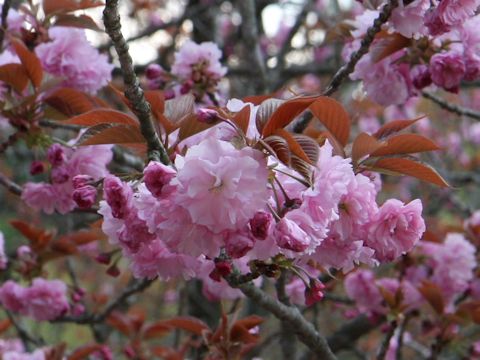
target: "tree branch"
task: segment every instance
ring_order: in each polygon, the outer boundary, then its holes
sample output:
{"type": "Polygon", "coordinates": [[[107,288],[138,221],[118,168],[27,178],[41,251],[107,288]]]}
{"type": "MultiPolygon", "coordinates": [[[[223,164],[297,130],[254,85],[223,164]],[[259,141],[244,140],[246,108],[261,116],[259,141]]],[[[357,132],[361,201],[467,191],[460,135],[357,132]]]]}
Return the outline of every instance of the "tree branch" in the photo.
{"type": "Polygon", "coordinates": [[[398,6],[398,0],[389,0],[382,8],[378,16],[374,21],[373,25],[369,27],[364,38],[361,40],[360,48],[351,55],[349,61],[340,68],[334,76],[322,95],[329,96],[335,92],[347,76],[354,71],[355,67],[358,62],[368,51],[375,38],[376,34],[381,31],[382,25],[386,23],[391,15],[392,11],[398,6]]]}
{"type": "Polygon", "coordinates": [[[129,286],[115,299],[110,302],[101,313],[95,314],[86,314],[78,317],[66,316],[59,318],[50,322],[57,323],[66,323],[71,322],[79,324],[91,324],[100,323],[104,321],[116,308],[120,306],[131,296],[146,289],[152,284],[154,280],[143,279],[141,280],[136,280],[129,286]]]}
{"type": "Polygon", "coordinates": [[[3,44],[5,36],[5,34],[7,30],[7,21],[8,15],[11,5],[11,0],[4,0],[2,7],[1,19],[0,36],[0,49],[4,50],[3,49],[3,44]]]}
{"type": "Polygon", "coordinates": [[[364,315],[361,315],[356,318],[345,324],[338,330],[333,334],[327,338],[328,343],[331,349],[334,353],[338,352],[343,349],[351,348],[359,338],[365,335],[369,332],[378,327],[378,325],[384,321],[383,319],[376,323],[373,322],[364,315]]]}
{"type": "Polygon", "coordinates": [[[329,346],[325,338],[317,332],[311,323],[304,318],[296,307],[287,306],[276,300],[271,298],[260,289],[249,283],[235,286],[235,275],[233,274],[226,279],[231,286],[239,288],[241,292],[262,307],[270,312],[281,321],[289,322],[293,330],[301,341],[311,349],[316,355],[318,359],[327,360],[335,360],[336,358],[329,346]]]}
{"type": "Polygon", "coordinates": [[[140,86],[139,81],[134,71],[132,58],[129,53],[129,48],[121,31],[120,16],[118,12],[118,0],[107,0],[103,14],[103,19],[106,30],[112,41],[119,58],[122,70],[125,87],[125,95],[131,104],[135,115],[139,118],[141,132],[147,142],[148,150],[148,156],[150,160],[159,160],[166,165],[170,163],[168,155],[157,133],[152,120],[150,104],[146,100],[143,91],[140,86]]]}
{"type": "MultiPolygon", "coordinates": [[[[336,92],[342,83],[354,70],[357,63],[368,51],[375,38],[376,34],[381,31],[382,25],[386,23],[391,15],[392,11],[398,6],[398,0],[389,0],[383,7],[378,16],[374,21],[373,25],[369,27],[364,38],[361,40],[360,48],[351,55],[348,62],[341,67],[335,74],[326,89],[322,93],[323,96],[329,96],[336,92]]],[[[294,125],[293,131],[297,133],[303,132],[313,117],[311,113],[306,113],[301,120],[294,125]]]]}
{"type": "Polygon", "coordinates": [[[455,114],[472,118],[476,120],[480,120],[480,112],[467,108],[462,107],[458,105],[450,103],[444,99],[441,98],[431,93],[432,92],[422,91],[422,96],[432,101],[444,109],[455,114]]]}
{"type": "Polygon", "coordinates": [[[20,186],[6,176],[4,174],[0,173],[0,184],[1,184],[8,190],[14,194],[20,196],[22,192],[22,190],[21,186],[20,186]]]}
{"type": "Polygon", "coordinates": [[[259,93],[263,93],[268,88],[267,83],[267,71],[258,40],[258,27],[256,15],[255,0],[237,0],[238,7],[242,17],[242,21],[241,30],[245,47],[244,51],[246,51],[250,54],[250,58],[256,71],[258,78],[256,82],[256,91],[259,93]]]}

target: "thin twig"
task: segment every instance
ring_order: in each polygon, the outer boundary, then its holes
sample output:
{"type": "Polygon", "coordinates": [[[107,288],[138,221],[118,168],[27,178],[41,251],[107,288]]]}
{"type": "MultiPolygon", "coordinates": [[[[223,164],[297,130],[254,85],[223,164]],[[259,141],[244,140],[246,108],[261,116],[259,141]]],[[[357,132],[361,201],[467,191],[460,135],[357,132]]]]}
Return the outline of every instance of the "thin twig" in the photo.
{"type": "Polygon", "coordinates": [[[8,190],[14,194],[19,196],[22,194],[22,190],[21,186],[17,184],[6,176],[4,174],[0,173],[0,184],[1,184],[8,190]]]}
{"type": "Polygon", "coordinates": [[[360,48],[351,55],[348,62],[339,69],[323,93],[324,96],[329,96],[335,92],[347,76],[354,71],[355,67],[358,62],[369,50],[370,46],[373,42],[377,33],[381,32],[382,25],[386,23],[390,17],[392,12],[398,5],[398,0],[389,0],[382,8],[378,16],[374,21],[373,25],[369,27],[365,35],[360,44],[360,48]]]}
{"type": "MultiPolygon", "coordinates": [[[[295,307],[286,306],[279,301],[272,298],[251,283],[236,286],[242,291],[242,293],[262,307],[270,312],[281,321],[285,321],[290,323],[299,340],[309,347],[312,352],[314,352],[318,359],[327,360],[335,360],[336,357],[331,350],[326,340],[301,314],[299,310],[295,307]]],[[[231,287],[235,282],[235,275],[231,274],[227,279],[231,287]]]]}
{"type": "Polygon", "coordinates": [[[356,318],[346,323],[341,327],[333,334],[327,338],[328,343],[333,352],[337,353],[341,350],[350,348],[354,346],[356,341],[363,336],[367,334],[371,331],[377,328],[379,324],[383,323],[384,319],[380,319],[376,322],[371,321],[366,315],[361,315],[356,318]]]}
{"type": "Polygon", "coordinates": [[[125,85],[125,96],[129,101],[135,114],[139,118],[141,132],[147,143],[148,149],[148,156],[150,160],[160,161],[165,164],[169,164],[170,162],[168,155],[162,143],[153,123],[150,104],[146,100],[143,91],[140,86],[139,81],[134,71],[132,58],[129,53],[129,48],[121,31],[121,27],[120,16],[118,10],[118,0],[107,0],[103,14],[103,19],[106,30],[112,41],[119,58],[123,74],[123,78],[125,85]]]}
{"type": "Polygon", "coordinates": [[[397,327],[397,325],[396,321],[392,321],[389,325],[390,325],[388,330],[384,338],[380,347],[379,352],[376,358],[378,360],[384,360],[386,356],[387,352],[389,348],[390,342],[394,334],[397,327]]]}
{"type": "MultiPolygon", "coordinates": [[[[282,350],[282,354],[283,358],[287,360],[296,358],[296,343],[295,339],[291,336],[294,332],[290,323],[286,321],[282,321],[281,324],[280,338],[280,342],[282,350]]],[[[286,273],[287,272],[283,271],[275,284],[278,300],[282,303],[287,306],[291,306],[291,304],[285,289],[286,281],[286,273]]]]}
{"type": "Polygon", "coordinates": [[[422,96],[432,101],[438,105],[442,108],[450,112],[457,114],[457,115],[469,117],[476,120],[480,120],[480,112],[451,103],[446,100],[439,97],[431,93],[432,92],[422,91],[422,96]]]}
{"type": "Polygon", "coordinates": [[[7,30],[7,21],[8,15],[11,5],[11,0],[4,0],[2,8],[1,20],[0,35],[0,49],[3,49],[3,44],[5,36],[5,34],[7,30]]]}
{"type": "Polygon", "coordinates": [[[9,311],[5,310],[6,313],[11,323],[14,327],[23,344],[26,349],[30,349],[29,343],[35,346],[36,347],[41,346],[43,345],[43,341],[44,340],[35,338],[25,329],[23,327],[15,318],[9,311]]]}
{"type": "Polygon", "coordinates": [[[143,279],[141,280],[136,280],[129,286],[115,299],[110,302],[101,313],[95,314],[85,314],[77,317],[67,316],[62,317],[51,322],[58,323],[66,323],[89,324],[102,323],[115,309],[125,303],[126,300],[131,296],[137,293],[141,292],[147,288],[152,284],[154,280],[143,279]]]}
{"type": "MultiPolygon", "coordinates": [[[[353,52],[349,59],[349,61],[340,68],[335,74],[326,89],[322,93],[323,96],[329,96],[336,92],[342,83],[354,70],[357,63],[364,55],[368,53],[370,46],[373,42],[377,33],[381,31],[382,25],[386,23],[391,15],[392,11],[398,6],[398,0],[389,0],[382,8],[378,16],[374,21],[373,25],[369,27],[364,37],[361,42],[360,47],[357,51],[353,52]]],[[[294,132],[299,133],[303,132],[313,117],[311,113],[306,113],[303,118],[294,125],[294,132]]]]}

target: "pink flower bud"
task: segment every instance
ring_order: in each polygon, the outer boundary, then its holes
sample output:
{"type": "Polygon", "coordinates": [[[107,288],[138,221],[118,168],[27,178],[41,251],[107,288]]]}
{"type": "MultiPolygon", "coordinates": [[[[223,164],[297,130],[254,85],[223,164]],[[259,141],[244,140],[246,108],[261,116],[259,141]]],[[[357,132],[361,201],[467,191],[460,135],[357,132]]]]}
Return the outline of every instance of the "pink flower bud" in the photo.
{"type": "Polygon", "coordinates": [[[160,77],[164,74],[164,71],[162,67],[158,64],[152,64],[148,65],[145,71],[145,74],[146,78],[150,80],[159,78],[160,77]]]}
{"type": "Polygon", "coordinates": [[[418,67],[417,66],[416,73],[413,78],[413,85],[418,89],[422,89],[425,87],[429,86],[432,82],[431,75],[429,70],[427,66],[423,65],[418,67]]]}
{"type": "Polygon", "coordinates": [[[164,96],[166,101],[167,100],[175,98],[175,92],[171,89],[167,89],[164,92],[164,96]]]}
{"type": "Polygon", "coordinates": [[[204,108],[197,110],[197,117],[198,121],[209,124],[212,124],[219,120],[219,116],[218,112],[212,109],[204,108]]]}
{"type": "Polygon", "coordinates": [[[97,192],[96,188],[90,185],[87,185],[74,190],[73,195],[72,194],[73,199],[79,208],[83,209],[87,209],[89,208],[95,203],[96,199],[97,192]]]}
{"type": "Polygon", "coordinates": [[[187,94],[192,88],[192,84],[193,85],[191,81],[186,81],[188,82],[183,83],[180,89],[180,94],[185,95],[183,94],[187,94]]]}
{"type": "Polygon", "coordinates": [[[114,176],[107,176],[104,180],[104,196],[108,204],[111,208],[112,214],[115,218],[123,219],[126,215],[131,205],[133,196],[132,191],[128,184],[124,184],[120,179],[114,176]]]}
{"type": "Polygon", "coordinates": [[[243,257],[246,253],[252,249],[254,245],[254,239],[251,238],[248,233],[234,233],[227,237],[225,244],[225,249],[228,255],[233,258],[239,258],[243,257]]]}
{"type": "Polygon", "coordinates": [[[220,261],[215,263],[215,268],[217,271],[222,277],[227,276],[232,272],[232,266],[230,262],[226,261],[220,261]]]}
{"type": "Polygon", "coordinates": [[[78,303],[74,305],[71,311],[73,316],[78,316],[82,315],[85,311],[85,306],[81,304],[78,303]]]}
{"type": "Polygon", "coordinates": [[[87,185],[94,180],[93,177],[92,177],[88,175],[75,175],[77,176],[73,177],[72,182],[74,189],[77,189],[87,185]]]}
{"type": "Polygon", "coordinates": [[[43,163],[39,161],[34,161],[31,163],[30,170],[30,174],[32,175],[36,175],[44,172],[45,168],[43,163]]]}
{"type": "Polygon", "coordinates": [[[309,243],[308,236],[294,221],[284,218],[282,218],[276,225],[274,230],[274,234],[278,246],[283,248],[297,252],[301,252],[307,249],[309,243]]]}
{"type": "Polygon", "coordinates": [[[106,265],[109,265],[111,261],[111,253],[99,253],[95,258],[95,260],[99,263],[106,265]]]}
{"type": "Polygon", "coordinates": [[[270,232],[270,228],[273,221],[273,216],[269,213],[261,211],[258,211],[254,216],[249,222],[252,235],[256,238],[260,240],[265,240],[268,236],[270,232]]]}
{"type": "Polygon", "coordinates": [[[111,276],[114,277],[118,277],[120,275],[120,271],[116,264],[112,264],[107,270],[106,273],[111,276]]]}
{"type": "Polygon", "coordinates": [[[310,282],[309,287],[305,289],[305,304],[306,306],[310,306],[319,301],[323,299],[324,295],[322,291],[323,290],[325,289],[325,285],[318,280],[316,279],[311,279],[310,282]]]}
{"type": "Polygon", "coordinates": [[[144,178],[145,184],[148,190],[156,197],[160,197],[163,187],[169,183],[175,176],[176,174],[175,170],[170,167],[158,162],[150,162],[144,170],[144,178]]]}
{"type": "Polygon", "coordinates": [[[54,168],[55,167],[60,166],[66,160],[66,156],[64,152],[64,150],[62,146],[58,144],[54,144],[48,149],[47,154],[47,156],[48,160],[54,168]]]}

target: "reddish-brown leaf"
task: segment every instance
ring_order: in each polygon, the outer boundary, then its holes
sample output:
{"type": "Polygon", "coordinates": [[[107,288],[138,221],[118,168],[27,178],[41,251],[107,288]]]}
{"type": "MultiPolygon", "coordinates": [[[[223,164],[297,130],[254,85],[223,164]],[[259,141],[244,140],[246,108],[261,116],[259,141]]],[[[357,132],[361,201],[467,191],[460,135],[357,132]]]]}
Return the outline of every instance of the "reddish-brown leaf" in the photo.
{"type": "Polygon", "coordinates": [[[161,346],[155,346],[150,349],[153,354],[165,360],[184,360],[184,358],[183,354],[178,352],[174,349],[169,347],[161,346]]]}
{"type": "Polygon", "coordinates": [[[441,289],[435,284],[431,282],[424,280],[421,286],[417,288],[422,295],[432,307],[439,315],[443,314],[445,306],[445,302],[442,293],[441,289]]]}
{"type": "Polygon", "coordinates": [[[118,124],[129,125],[135,127],[139,126],[138,122],[132,117],[126,114],[116,110],[110,109],[95,109],[88,112],[81,114],[70,119],[64,121],[64,123],[71,124],[89,126],[93,126],[101,124],[118,124]]]}
{"type": "Polygon", "coordinates": [[[316,95],[311,97],[301,97],[288,100],[280,105],[273,113],[263,128],[261,133],[264,138],[271,135],[278,129],[283,128],[289,124],[318,98],[316,95]]]}
{"type": "Polygon", "coordinates": [[[196,114],[191,114],[184,118],[182,122],[181,120],[178,138],[180,141],[207,129],[215,125],[217,123],[207,123],[199,121],[196,114]]]}
{"type": "Polygon", "coordinates": [[[284,103],[287,101],[275,98],[269,98],[262,102],[258,108],[256,114],[256,126],[259,133],[262,133],[262,130],[267,122],[271,117],[274,112],[284,103]]]}
{"type": "Polygon", "coordinates": [[[433,169],[429,166],[412,160],[401,158],[385,158],[377,161],[373,164],[372,168],[375,170],[385,170],[389,172],[407,175],[417,178],[424,181],[432,183],[441,187],[449,187],[449,184],[433,169]]]}
{"type": "Polygon", "coordinates": [[[264,101],[273,97],[273,94],[269,94],[265,95],[260,95],[252,96],[248,96],[242,99],[243,102],[247,103],[251,103],[255,105],[259,105],[263,103],[264,101]]]}
{"type": "Polygon", "coordinates": [[[21,64],[8,64],[0,66],[0,81],[4,82],[12,87],[16,92],[21,93],[24,91],[28,84],[29,78],[24,68],[21,64]]]}
{"type": "Polygon", "coordinates": [[[75,350],[72,354],[67,357],[68,360],[78,360],[87,359],[89,355],[91,355],[97,351],[98,351],[102,349],[102,345],[98,344],[91,344],[93,345],[89,345],[83,346],[75,350]]]}
{"type": "Polygon", "coordinates": [[[50,347],[44,350],[44,352],[45,360],[63,360],[64,358],[65,351],[66,347],[66,343],[60,343],[60,344],[50,347]]]}
{"type": "Polygon", "coordinates": [[[35,88],[38,88],[41,84],[43,77],[43,69],[40,61],[36,55],[31,51],[20,41],[16,39],[11,39],[11,43],[13,46],[18,57],[19,57],[27,75],[35,88]]]}
{"type": "Polygon", "coordinates": [[[93,0],[43,0],[43,10],[47,16],[52,14],[65,13],[96,7],[104,5],[103,1],[93,0]]]}
{"type": "Polygon", "coordinates": [[[318,160],[319,156],[320,149],[319,148],[319,144],[313,139],[311,137],[300,134],[292,134],[293,137],[301,147],[309,159],[312,164],[316,164],[318,160]]]}
{"type": "Polygon", "coordinates": [[[78,142],[82,146],[90,145],[109,144],[131,144],[144,143],[145,141],[137,124],[136,126],[129,125],[119,125],[99,124],[87,129],[78,142]]]}
{"type": "Polygon", "coordinates": [[[391,137],[387,140],[387,144],[378,149],[371,153],[371,156],[374,157],[392,155],[396,155],[409,154],[430,151],[439,150],[440,148],[431,140],[421,135],[415,134],[401,134],[396,136],[391,137]]]}
{"type": "Polygon", "coordinates": [[[329,97],[322,96],[316,99],[309,107],[312,113],[327,129],[337,140],[342,146],[346,145],[348,141],[350,132],[350,119],[348,114],[342,105],[337,101],[329,97]]]}
{"type": "Polygon", "coordinates": [[[150,103],[152,112],[154,116],[158,118],[158,114],[163,114],[165,110],[165,100],[163,91],[157,90],[148,90],[144,92],[146,100],[150,103]]]}
{"type": "Polygon", "coordinates": [[[54,25],[57,26],[72,27],[85,29],[89,29],[95,31],[101,32],[103,31],[91,17],[83,14],[79,15],[65,14],[57,15],[54,25]]]}
{"type": "Polygon", "coordinates": [[[246,135],[250,119],[250,106],[245,106],[237,113],[235,115],[232,120],[243,132],[246,135]]]}
{"type": "Polygon", "coordinates": [[[166,101],[165,102],[164,116],[173,124],[178,125],[179,124],[188,117],[195,113],[195,99],[193,95],[189,94],[174,98],[166,101]]]}
{"type": "Polygon", "coordinates": [[[177,317],[167,320],[165,320],[165,324],[174,328],[184,330],[192,333],[199,336],[206,330],[210,330],[207,324],[200,320],[195,318],[184,316],[186,317],[177,317]]]}
{"type": "Polygon", "coordinates": [[[246,317],[235,322],[234,327],[235,325],[243,327],[247,329],[251,329],[259,325],[265,321],[262,317],[256,315],[253,315],[246,317]]]}
{"type": "Polygon", "coordinates": [[[391,34],[386,34],[378,39],[375,43],[371,50],[371,57],[375,63],[380,61],[411,44],[411,39],[405,37],[398,33],[391,34]]]}
{"type": "Polygon", "coordinates": [[[46,98],[45,101],[48,105],[59,111],[65,115],[69,116],[73,116],[85,113],[92,110],[98,106],[97,101],[91,96],[77,90],[69,88],[61,88],[46,98]]]}
{"type": "Polygon", "coordinates": [[[391,121],[382,126],[373,136],[378,139],[382,139],[401,131],[406,128],[412,125],[419,120],[424,118],[426,116],[421,116],[419,117],[414,119],[408,120],[397,120],[391,121]]]}
{"type": "Polygon", "coordinates": [[[0,334],[7,330],[12,324],[10,320],[9,319],[5,319],[0,321],[0,334]]]}
{"type": "Polygon", "coordinates": [[[160,338],[168,334],[168,333],[172,331],[172,326],[165,323],[167,322],[164,321],[158,321],[153,323],[146,326],[143,330],[143,336],[142,334],[143,339],[160,338]]]}
{"type": "Polygon", "coordinates": [[[19,220],[11,220],[10,224],[24,236],[28,239],[31,245],[32,249],[36,252],[38,252],[46,248],[46,247],[53,238],[53,234],[43,229],[37,228],[23,221],[19,220]]]}
{"type": "Polygon", "coordinates": [[[312,183],[312,175],[313,175],[311,166],[306,162],[302,159],[296,156],[297,155],[292,155],[291,158],[291,168],[293,169],[303,176],[307,183],[310,184],[312,183]]]}
{"type": "Polygon", "coordinates": [[[311,163],[311,161],[300,145],[295,139],[292,135],[292,134],[282,128],[275,130],[275,135],[277,135],[281,137],[287,141],[289,149],[290,149],[291,153],[308,163],[311,163]]]}
{"type": "Polygon", "coordinates": [[[352,146],[352,151],[351,156],[354,163],[358,162],[362,158],[372,153],[386,145],[385,143],[378,140],[372,136],[371,136],[366,133],[360,133],[355,139],[352,146]]]}
{"type": "Polygon", "coordinates": [[[262,141],[262,146],[266,147],[267,151],[278,158],[282,162],[286,165],[290,166],[291,155],[289,149],[288,142],[283,138],[279,136],[273,135],[266,138],[262,141]]]}
{"type": "Polygon", "coordinates": [[[127,316],[117,311],[113,311],[109,316],[106,321],[106,323],[119,331],[123,334],[127,336],[133,335],[132,334],[134,330],[134,329],[133,325],[130,320],[127,316]]]}
{"type": "Polygon", "coordinates": [[[60,238],[60,240],[68,241],[69,242],[76,245],[84,245],[94,241],[96,241],[102,238],[102,236],[99,231],[95,230],[82,230],[77,232],[76,232],[65,235],[60,238]]]}

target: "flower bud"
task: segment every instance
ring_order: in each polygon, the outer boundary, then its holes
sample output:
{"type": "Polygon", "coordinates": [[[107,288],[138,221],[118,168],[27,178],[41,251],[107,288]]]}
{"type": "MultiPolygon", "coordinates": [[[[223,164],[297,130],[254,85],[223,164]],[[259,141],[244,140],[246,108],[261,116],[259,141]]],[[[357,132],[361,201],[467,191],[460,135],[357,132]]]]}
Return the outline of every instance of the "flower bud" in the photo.
{"type": "Polygon", "coordinates": [[[159,78],[160,77],[164,74],[164,71],[162,67],[158,64],[152,64],[148,65],[145,71],[145,74],[146,78],[150,80],[159,78]]]}
{"type": "Polygon", "coordinates": [[[92,177],[88,175],[75,175],[77,176],[73,177],[72,182],[74,189],[77,189],[87,185],[94,180],[93,177],[92,177]]]}
{"type": "Polygon", "coordinates": [[[44,172],[45,168],[43,163],[39,161],[34,161],[31,163],[30,170],[30,174],[32,175],[36,175],[44,172]]]}
{"type": "Polygon", "coordinates": [[[212,109],[204,108],[197,110],[197,118],[200,122],[208,124],[212,124],[219,120],[219,116],[218,112],[212,109]]]}
{"type": "Polygon", "coordinates": [[[54,168],[55,167],[60,166],[66,160],[66,156],[64,152],[64,150],[62,146],[58,144],[54,144],[48,149],[47,154],[47,156],[48,160],[54,168]]]}
{"type": "Polygon", "coordinates": [[[89,208],[95,203],[96,199],[97,192],[96,188],[90,185],[87,185],[74,190],[73,195],[72,194],[73,199],[79,208],[83,209],[87,209],[89,208]]]}
{"type": "Polygon", "coordinates": [[[169,183],[175,176],[176,174],[175,170],[170,167],[158,162],[150,162],[144,170],[144,178],[145,184],[148,190],[156,197],[160,197],[163,187],[169,183]]]}
{"type": "Polygon", "coordinates": [[[252,235],[256,238],[260,240],[265,240],[268,236],[270,232],[270,227],[273,222],[273,216],[269,213],[261,211],[258,211],[254,216],[249,222],[252,235]]]}
{"type": "Polygon", "coordinates": [[[318,280],[316,279],[310,279],[310,283],[308,288],[305,289],[305,304],[306,306],[310,306],[319,301],[323,299],[324,295],[322,291],[323,290],[325,289],[325,285],[318,280]]]}

